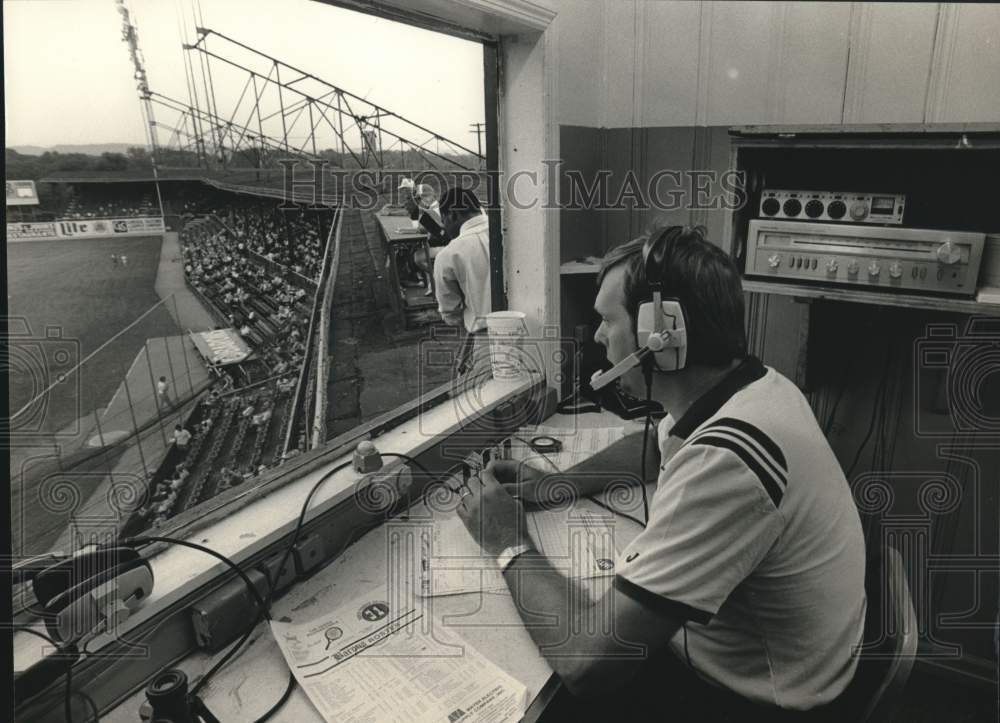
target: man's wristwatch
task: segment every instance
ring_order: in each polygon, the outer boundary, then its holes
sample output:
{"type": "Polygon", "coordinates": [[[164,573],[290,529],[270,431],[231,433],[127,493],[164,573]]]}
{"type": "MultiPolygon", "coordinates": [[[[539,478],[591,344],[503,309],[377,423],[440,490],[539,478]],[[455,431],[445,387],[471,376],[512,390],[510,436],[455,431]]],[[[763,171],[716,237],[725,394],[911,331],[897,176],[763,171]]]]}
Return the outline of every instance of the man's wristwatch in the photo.
{"type": "Polygon", "coordinates": [[[503,573],[517,557],[532,549],[533,546],[529,544],[522,544],[505,548],[498,556],[496,560],[501,573],[503,573]]]}

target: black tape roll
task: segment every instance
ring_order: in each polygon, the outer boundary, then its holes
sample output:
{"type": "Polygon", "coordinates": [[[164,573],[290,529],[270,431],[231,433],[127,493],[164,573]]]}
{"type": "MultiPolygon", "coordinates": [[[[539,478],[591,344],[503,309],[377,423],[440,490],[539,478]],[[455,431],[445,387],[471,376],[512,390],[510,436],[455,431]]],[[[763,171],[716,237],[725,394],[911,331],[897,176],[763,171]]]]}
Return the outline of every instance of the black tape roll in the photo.
{"type": "Polygon", "coordinates": [[[542,454],[557,453],[562,450],[562,441],[546,435],[540,436],[532,437],[529,442],[532,449],[537,452],[542,454]]]}

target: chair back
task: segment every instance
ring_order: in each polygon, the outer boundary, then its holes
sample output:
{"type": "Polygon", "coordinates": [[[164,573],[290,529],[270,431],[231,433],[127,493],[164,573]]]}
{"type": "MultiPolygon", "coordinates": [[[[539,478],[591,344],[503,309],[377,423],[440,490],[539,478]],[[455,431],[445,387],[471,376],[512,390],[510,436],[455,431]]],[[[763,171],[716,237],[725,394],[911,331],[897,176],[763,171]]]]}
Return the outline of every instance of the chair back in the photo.
{"type": "Polygon", "coordinates": [[[859,659],[854,679],[837,701],[841,720],[853,723],[880,723],[890,720],[900,701],[917,653],[918,636],[916,614],[902,557],[894,547],[887,545],[881,549],[880,554],[869,558],[866,571],[867,610],[863,643],[855,653],[859,659]]]}

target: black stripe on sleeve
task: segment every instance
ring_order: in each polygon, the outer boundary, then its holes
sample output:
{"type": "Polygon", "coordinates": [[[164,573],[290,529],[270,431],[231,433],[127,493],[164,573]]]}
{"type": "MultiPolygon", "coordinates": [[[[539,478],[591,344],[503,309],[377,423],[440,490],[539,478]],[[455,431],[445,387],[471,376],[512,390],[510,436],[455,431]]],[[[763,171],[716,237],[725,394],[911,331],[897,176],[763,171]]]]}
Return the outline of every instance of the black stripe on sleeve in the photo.
{"type": "Polygon", "coordinates": [[[703,436],[714,436],[723,437],[731,440],[752,453],[763,463],[769,473],[781,484],[782,488],[787,487],[787,481],[783,472],[772,458],[757,445],[753,440],[738,432],[728,427],[721,427],[717,428],[710,428],[700,432],[695,436],[695,440],[703,436]]]}
{"type": "Polygon", "coordinates": [[[730,427],[744,433],[756,441],[787,473],[788,469],[786,460],[780,448],[769,436],[756,426],[742,420],[727,417],[712,421],[706,428],[718,426],[730,427]]]}
{"type": "Polygon", "coordinates": [[[654,593],[636,584],[619,574],[614,577],[614,588],[642,606],[653,610],[680,623],[691,621],[706,625],[713,618],[713,614],[688,605],[654,593]]]}
{"type": "Polygon", "coordinates": [[[699,437],[690,444],[712,446],[732,451],[755,473],[767,492],[776,508],[778,507],[783,496],[783,492],[778,482],[770,472],[763,467],[743,445],[728,437],[715,436],[708,433],[699,437]]]}

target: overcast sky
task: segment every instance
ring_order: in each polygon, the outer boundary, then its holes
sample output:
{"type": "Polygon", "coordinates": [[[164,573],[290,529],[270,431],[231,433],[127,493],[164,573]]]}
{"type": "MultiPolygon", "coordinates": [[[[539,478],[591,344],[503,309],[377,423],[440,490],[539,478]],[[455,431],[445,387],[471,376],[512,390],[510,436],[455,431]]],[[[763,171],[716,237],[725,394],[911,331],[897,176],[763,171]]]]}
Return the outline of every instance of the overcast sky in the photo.
{"type": "MultiPolygon", "coordinates": [[[[483,121],[483,65],[481,45],[308,0],[200,0],[204,25],[350,91],[475,150],[477,141],[468,124],[483,121]]],[[[121,22],[113,0],[3,0],[6,146],[125,142],[144,144],[142,117],[126,45],[121,38],[121,22]]],[[[183,16],[193,40],[192,0],[128,0],[138,31],[151,89],[187,103],[180,24],[183,16]]],[[[212,73],[220,116],[230,117],[247,77],[214,60],[212,73]]],[[[308,130],[308,118],[301,118],[290,134],[301,139],[308,130]]],[[[246,95],[235,121],[246,122],[252,93],[246,95]]],[[[226,44],[212,38],[208,49],[222,55],[226,44]]],[[[158,112],[158,122],[171,123],[170,113],[158,112]]],[[[250,61],[250,56],[233,53],[234,59],[250,61]]],[[[276,108],[275,96],[261,99],[276,108]]],[[[169,134],[160,129],[160,143],[169,134]]],[[[333,147],[332,137],[321,145],[333,147]]],[[[427,136],[411,138],[421,143],[427,136]]]]}

